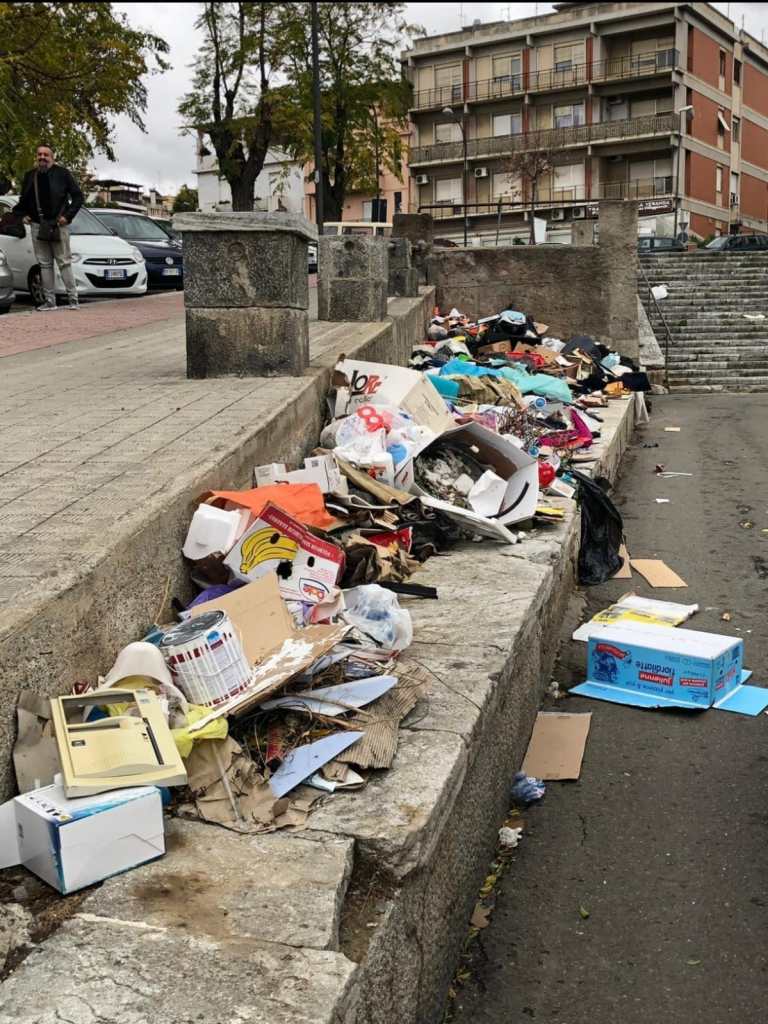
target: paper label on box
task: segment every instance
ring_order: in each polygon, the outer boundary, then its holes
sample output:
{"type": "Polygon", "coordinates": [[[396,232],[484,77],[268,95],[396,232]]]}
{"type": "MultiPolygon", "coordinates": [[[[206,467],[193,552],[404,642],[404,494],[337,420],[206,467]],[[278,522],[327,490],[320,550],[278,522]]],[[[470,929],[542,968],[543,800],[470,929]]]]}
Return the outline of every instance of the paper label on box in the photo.
{"type": "Polygon", "coordinates": [[[251,581],[271,572],[277,572],[281,594],[285,599],[316,603],[326,600],[343,569],[344,553],[334,545],[315,537],[309,530],[275,505],[269,502],[253,524],[231,551],[225,562],[238,578],[251,581]]]}

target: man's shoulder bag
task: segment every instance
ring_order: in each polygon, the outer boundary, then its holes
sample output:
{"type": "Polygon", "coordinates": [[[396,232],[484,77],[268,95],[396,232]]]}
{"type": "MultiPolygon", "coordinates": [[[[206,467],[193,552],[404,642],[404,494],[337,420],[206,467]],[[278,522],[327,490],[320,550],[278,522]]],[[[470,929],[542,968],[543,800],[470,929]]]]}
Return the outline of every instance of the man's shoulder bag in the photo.
{"type": "Polygon", "coordinates": [[[40,202],[38,184],[38,172],[36,171],[34,177],[34,184],[35,200],[39,219],[38,236],[38,240],[42,241],[53,242],[58,241],[60,236],[58,221],[58,216],[52,219],[46,219],[43,215],[40,202]]]}

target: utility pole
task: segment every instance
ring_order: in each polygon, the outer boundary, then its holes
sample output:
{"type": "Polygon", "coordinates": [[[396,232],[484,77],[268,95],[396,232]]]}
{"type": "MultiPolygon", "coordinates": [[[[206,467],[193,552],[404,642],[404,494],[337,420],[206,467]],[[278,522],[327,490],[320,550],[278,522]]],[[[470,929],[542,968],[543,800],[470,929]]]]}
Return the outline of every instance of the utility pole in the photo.
{"type": "Polygon", "coordinates": [[[317,0],[313,0],[311,4],[311,36],[314,116],[314,152],[315,214],[318,235],[322,235],[324,219],[323,212],[322,141],[321,103],[320,82],[319,51],[318,36],[319,32],[318,5],[317,0]]]}
{"type": "Polygon", "coordinates": [[[375,182],[375,195],[374,212],[372,220],[378,222],[382,220],[380,209],[381,198],[380,197],[380,152],[379,125],[377,111],[374,104],[371,109],[374,128],[374,148],[375,182]]]}

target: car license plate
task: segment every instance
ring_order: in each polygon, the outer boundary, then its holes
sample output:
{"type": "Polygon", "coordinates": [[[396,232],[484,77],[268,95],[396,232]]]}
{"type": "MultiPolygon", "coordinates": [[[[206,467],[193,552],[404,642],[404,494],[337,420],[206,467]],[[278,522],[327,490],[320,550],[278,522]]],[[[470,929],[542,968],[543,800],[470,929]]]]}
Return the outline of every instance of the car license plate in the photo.
{"type": "Polygon", "coordinates": [[[127,274],[126,269],[105,269],[105,278],[109,280],[122,280],[126,278],[127,274]]]}
{"type": "Polygon", "coordinates": [[[167,268],[163,268],[162,273],[165,276],[180,276],[181,272],[180,268],[176,267],[171,267],[167,268]]]}

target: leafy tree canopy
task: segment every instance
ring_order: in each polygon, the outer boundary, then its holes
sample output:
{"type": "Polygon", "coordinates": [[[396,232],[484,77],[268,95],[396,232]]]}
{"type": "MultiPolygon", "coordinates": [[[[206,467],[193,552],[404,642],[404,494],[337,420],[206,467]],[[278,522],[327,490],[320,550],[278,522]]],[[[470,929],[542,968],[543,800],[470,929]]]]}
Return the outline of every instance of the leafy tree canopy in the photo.
{"type": "Polygon", "coordinates": [[[126,115],[143,130],[147,96],[145,75],[167,69],[168,44],[155,34],[130,27],[125,15],[115,12],[111,3],[73,3],[41,2],[33,3],[0,3],[0,175],[18,180],[33,163],[35,146],[44,139],[54,146],[62,163],[79,168],[98,150],[114,160],[112,122],[117,115],[126,115]]]}
{"type": "Polygon", "coordinates": [[[190,188],[185,184],[183,184],[174,199],[172,209],[173,213],[186,212],[195,212],[198,208],[198,193],[196,189],[190,188]]]}

